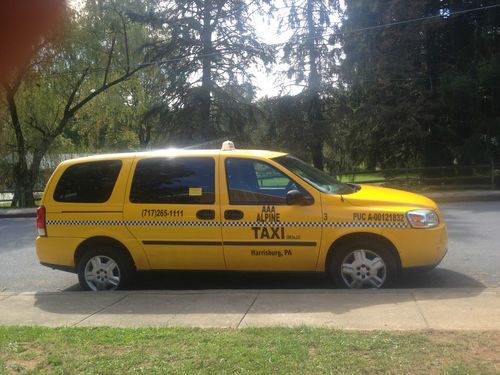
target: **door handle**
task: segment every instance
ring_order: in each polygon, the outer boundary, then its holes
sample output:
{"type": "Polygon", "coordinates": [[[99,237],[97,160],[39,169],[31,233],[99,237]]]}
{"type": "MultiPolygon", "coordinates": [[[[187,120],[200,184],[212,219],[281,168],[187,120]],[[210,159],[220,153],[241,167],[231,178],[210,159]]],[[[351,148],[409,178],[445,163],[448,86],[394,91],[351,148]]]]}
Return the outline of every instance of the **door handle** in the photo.
{"type": "Polygon", "coordinates": [[[203,220],[211,220],[215,218],[215,211],[210,209],[204,209],[206,210],[201,210],[197,211],[196,216],[198,219],[203,220]]]}
{"type": "Polygon", "coordinates": [[[239,210],[226,210],[224,213],[224,219],[229,220],[239,220],[243,218],[244,216],[243,212],[239,210]]]}

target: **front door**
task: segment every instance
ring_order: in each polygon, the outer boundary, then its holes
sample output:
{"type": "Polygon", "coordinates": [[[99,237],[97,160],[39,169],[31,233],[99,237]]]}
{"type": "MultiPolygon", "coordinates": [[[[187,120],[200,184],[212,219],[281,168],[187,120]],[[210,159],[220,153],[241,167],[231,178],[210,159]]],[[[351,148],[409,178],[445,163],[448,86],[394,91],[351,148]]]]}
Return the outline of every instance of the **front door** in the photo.
{"type": "Polygon", "coordinates": [[[289,175],[279,165],[266,160],[233,157],[221,154],[220,170],[222,232],[227,269],[233,270],[302,271],[315,271],[321,239],[321,203],[319,193],[310,187],[302,186],[293,175],[289,175]],[[289,190],[298,190],[309,199],[309,205],[288,205],[286,198],[289,190]]]}
{"type": "Polygon", "coordinates": [[[218,201],[216,171],[217,159],[211,156],[179,157],[155,157],[147,156],[137,159],[134,163],[132,170],[134,174],[129,187],[130,195],[125,200],[124,214],[128,229],[138,240],[145,250],[152,269],[188,269],[199,270],[208,269],[221,270],[225,269],[220,226],[220,210],[218,201]]]}

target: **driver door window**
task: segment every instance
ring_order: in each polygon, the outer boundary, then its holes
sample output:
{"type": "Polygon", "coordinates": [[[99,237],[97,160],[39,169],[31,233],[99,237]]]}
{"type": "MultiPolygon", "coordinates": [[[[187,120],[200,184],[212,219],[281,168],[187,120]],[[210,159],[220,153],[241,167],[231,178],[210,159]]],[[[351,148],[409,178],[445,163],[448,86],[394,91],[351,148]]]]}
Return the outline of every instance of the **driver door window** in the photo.
{"type": "Polygon", "coordinates": [[[226,161],[226,171],[228,186],[230,204],[239,205],[254,204],[285,205],[287,193],[291,190],[303,190],[291,179],[274,167],[266,163],[257,160],[247,159],[228,158],[226,161]]]}

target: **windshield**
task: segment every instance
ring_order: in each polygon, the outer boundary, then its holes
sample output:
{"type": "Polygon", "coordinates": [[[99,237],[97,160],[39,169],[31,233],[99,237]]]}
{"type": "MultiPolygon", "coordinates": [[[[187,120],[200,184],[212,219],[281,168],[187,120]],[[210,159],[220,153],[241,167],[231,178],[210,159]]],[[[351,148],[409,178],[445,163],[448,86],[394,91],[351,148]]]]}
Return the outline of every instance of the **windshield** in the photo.
{"type": "Polygon", "coordinates": [[[305,181],[324,193],[333,194],[349,194],[356,191],[357,187],[339,182],[336,178],[327,174],[295,157],[288,155],[277,157],[272,159],[286,168],[305,181]]]}

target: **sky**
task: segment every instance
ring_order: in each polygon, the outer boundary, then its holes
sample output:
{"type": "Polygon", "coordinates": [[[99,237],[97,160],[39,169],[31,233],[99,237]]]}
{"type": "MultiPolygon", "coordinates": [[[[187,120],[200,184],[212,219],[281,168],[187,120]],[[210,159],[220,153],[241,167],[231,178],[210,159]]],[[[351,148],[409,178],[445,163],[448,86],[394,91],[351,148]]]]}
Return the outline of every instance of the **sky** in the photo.
{"type": "MultiPolygon", "coordinates": [[[[285,71],[286,66],[278,62],[280,55],[278,55],[276,64],[274,64],[271,71],[266,71],[265,67],[260,64],[250,69],[255,78],[253,82],[257,89],[257,98],[268,96],[270,97],[282,94],[297,94],[302,88],[287,80],[280,72],[285,71]],[[280,88],[280,82],[287,82],[287,87],[283,92],[280,88]]],[[[278,22],[277,18],[273,18],[255,13],[251,19],[253,25],[258,39],[262,42],[270,44],[282,43],[288,40],[292,33],[290,30],[278,30],[278,22]]],[[[273,4],[278,10],[276,14],[285,18],[287,10],[283,0],[274,0],[273,4]]],[[[85,0],[68,0],[69,6],[75,9],[80,9],[85,0]]]]}
{"type": "MultiPolygon", "coordinates": [[[[263,66],[255,66],[253,72],[255,79],[254,83],[257,88],[257,96],[259,97],[270,96],[268,97],[276,96],[280,94],[279,82],[284,78],[280,75],[280,71],[285,71],[286,65],[277,63],[273,68],[271,72],[267,72],[263,66]]],[[[286,42],[290,37],[292,33],[290,30],[278,31],[278,21],[267,16],[255,15],[252,20],[254,25],[257,37],[261,41],[270,44],[281,43],[286,42]]],[[[288,87],[289,93],[294,94],[300,91],[300,87],[294,86],[288,87]]],[[[275,1],[275,5],[278,9],[284,5],[282,0],[275,1]]]]}
{"type": "MultiPolygon", "coordinates": [[[[267,96],[271,97],[280,94],[280,91],[278,83],[282,77],[280,77],[279,71],[283,71],[285,67],[284,65],[276,64],[273,68],[271,72],[266,72],[265,66],[254,66],[252,69],[252,73],[256,79],[252,82],[257,86],[257,97],[263,97],[267,96]]],[[[286,31],[278,32],[278,23],[276,19],[272,19],[266,16],[262,16],[257,14],[252,17],[252,22],[255,28],[257,38],[261,41],[269,44],[285,42],[290,36],[292,32],[286,31]]],[[[80,8],[83,0],[69,0],[69,6],[76,9],[80,8]]],[[[297,87],[290,86],[288,89],[290,94],[297,93],[300,89],[297,87]]],[[[278,9],[284,5],[283,0],[277,0],[273,2],[278,9]]]]}

